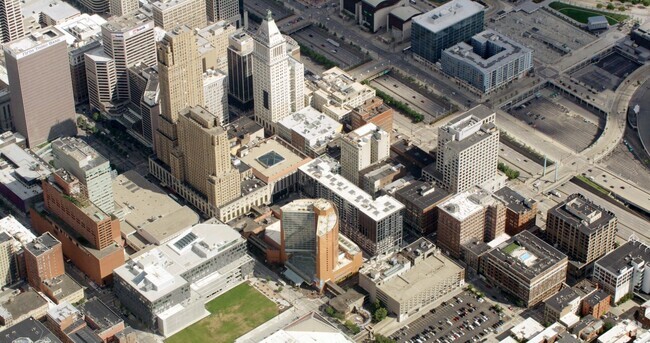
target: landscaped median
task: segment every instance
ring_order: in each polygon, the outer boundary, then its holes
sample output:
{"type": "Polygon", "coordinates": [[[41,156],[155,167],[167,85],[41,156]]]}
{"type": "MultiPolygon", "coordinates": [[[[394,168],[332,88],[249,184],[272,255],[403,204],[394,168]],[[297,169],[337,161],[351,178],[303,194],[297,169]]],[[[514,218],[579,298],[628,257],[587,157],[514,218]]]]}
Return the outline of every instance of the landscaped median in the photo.
{"type": "Polygon", "coordinates": [[[206,304],[206,309],[210,312],[209,316],[188,327],[166,340],[166,343],[189,343],[198,342],[229,343],[279,314],[276,304],[247,283],[239,285],[206,304]]]}
{"type": "Polygon", "coordinates": [[[588,24],[588,17],[599,16],[605,16],[608,21],[609,25],[615,25],[627,19],[629,16],[622,14],[618,14],[606,12],[584,8],[571,5],[562,2],[556,1],[549,4],[549,7],[556,11],[569,17],[583,24],[588,24]]]}

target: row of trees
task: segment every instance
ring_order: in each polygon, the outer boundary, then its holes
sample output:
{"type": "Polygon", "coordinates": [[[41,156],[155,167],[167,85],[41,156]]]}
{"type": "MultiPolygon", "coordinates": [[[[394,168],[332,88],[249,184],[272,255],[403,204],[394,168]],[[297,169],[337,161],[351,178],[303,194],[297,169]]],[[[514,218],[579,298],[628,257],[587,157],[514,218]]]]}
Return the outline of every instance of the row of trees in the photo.
{"type": "Polygon", "coordinates": [[[409,117],[415,123],[423,121],[424,117],[422,114],[410,108],[407,104],[402,102],[395,99],[389,95],[379,90],[376,90],[376,95],[382,99],[386,105],[390,106],[394,108],[409,117]]]}
{"type": "Polygon", "coordinates": [[[501,162],[498,163],[498,168],[501,172],[505,173],[509,180],[515,179],[519,177],[520,173],[519,171],[511,168],[507,165],[501,162]]]}
{"type": "Polygon", "coordinates": [[[328,69],[339,66],[336,62],[332,61],[326,57],[307,47],[303,45],[300,45],[301,54],[309,58],[316,63],[328,69]]]}

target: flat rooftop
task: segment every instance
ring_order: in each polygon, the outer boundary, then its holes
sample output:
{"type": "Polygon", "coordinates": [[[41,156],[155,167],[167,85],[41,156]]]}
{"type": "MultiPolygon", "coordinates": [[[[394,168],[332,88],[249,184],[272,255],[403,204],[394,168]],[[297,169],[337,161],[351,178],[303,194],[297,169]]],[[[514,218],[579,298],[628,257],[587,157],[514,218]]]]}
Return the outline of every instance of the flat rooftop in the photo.
{"type": "Polygon", "coordinates": [[[248,153],[239,159],[243,162],[248,165],[263,176],[269,178],[286,173],[290,170],[297,168],[310,160],[310,159],[281,139],[276,137],[272,137],[264,140],[249,148],[248,153]]]}
{"type": "Polygon", "coordinates": [[[496,201],[490,193],[483,189],[478,187],[475,187],[467,191],[458,194],[438,205],[439,210],[445,212],[459,221],[462,221],[474,214],[483,210],[486,206],[495,202],[496,201]]]}
{"type": "Polygon", "coordinates": [[[532,50],[491,29],[488,29],[475,35],[471,38],[472,44],[461,42],[444,50],[444,52],[462,60],[478,69],[486,70],[506,64],[513,60],[518,59],[522,56],[527,54],[531,54],[532,50]],[[486,51],[493,51],[496,53],[483,55],[481,51],[477,51],[474,47],[479,47],[486,51]],[[493,48],[486,48],[491,45],[493,48]]]}
{"type": "MultiPolygon", "coordinates": [[[[431,288],[434,283],[443,281],[465,270],[443,254],[438,251],[421,260],[418,260],[413,266],[405,257],[402,261],[398,256],[396,263],[386,263],[389,261],[384,261],[377,265],[370,265],[360,271],[368,275],[368,273],[378,275],[375,278],[371,277],[381,291],[400,302],[406,301],[424,290],[431,288]]],[[[434,245],[430,241],[429,244],[434,245]]]]}
{"type": "Polygon", "coordinates": [[[389,14],[405,22],[409,20],[415,16],[420,14],[423,13],[419,10],[413,7],[409,6],[403,6],[393,9],[389,14]]]}
{"type": "Polygon", "coordinates": [[[165,244],[145,251],[130,260],[124,265],[118,268],[113,272],[127,282],[143,296],[150,301],[154,301],[167,294],[174,289],[184,286],[188,283],[181,275],[203,263],[216,257],[234,244],[245,241],[238,232],[228,225],[222,223],[214,218],[206,222],[195,225],[165,244]]]}
{"type": "Polygon", "coordinates": [[[75,47],[82,47],[84,42],[93,41],[99,41],[101,38],[101,25],[105,24],[106,20],[97,14],[91,15],[85,13],[55,26],[57,28],[61,30],[66,36],[66,40],[69,46],[75,44],[75,47]]]}
{"type": "Polygon", "coordinates": [[[288,130],[292,131],[301,136],[310,147],[322,147],[329,143],[336,135],[342,131],[342,124],[310,106],[308,106],[300,110],[291,114],[278,123],[283,126],[288,130]]]}
{"type": "Polygon", "coordinates": [[[321,158],[318,158],[300,167],[301,171],[333,192],[375,221],[379,221],[395,213],[404,209],[404,205],[391,196],[384,195],[374,199],[364,191],[340,175],[332,172],[332,165],[321,158]]]}
{"type": "Polygon", "coordinates": [[[442,188],[423,181],[412,181],[411,184],[404,187],[397,191],[396,194],[400,197],[407,200],[419,209],[424,210],[436,205],[441,201],[449,196],[450,194],[442,188]]]}
{"type": "Polygon", "coordinates": [[[11,236],[18,241],[23,245],[27,244],[35,239],[36,235],[16,220],[13,216],[10,215],[0,219],[0,232],[4,232],[11,236]]]}
{"type": "Polygon", "coordinates": [[[29,243],[24,245],[25,249],[31,252],[35,256],[39,256],[48,251],[52,249],[52,248],[61,243],[49,233],[47,232],[36,238],[29,243]]]}
{"type": "Polygon", "coordinates": [[[83,311],[85,316],[89,318],[95,323],[103,330],[123,322],[122,318],[112,310],[98,298],[93,298],[80,305],[83,311]]]}
{"type": "Polygon", "coordinates": [[[597,265],[605,269],[613,275],[618,275],[622,269],[632,268],[632,262],[637,263],[650,262],[650,246],[638,241],[630,240],[596,261],[597,265]]]}
{"type": "Polygon", "coordinates": [[[551,268],[564,259],[568,257],[528,231],[523,231],[501,244],[496,248],[487,253],[488,257],[501,261],[510,269],[514,272],[529,280],[533,279],[544,273],[547,269],[551,268]]]}
{"type": "Polygon", "coordinates": [[[418,24],[430,31],[435,32],[439,32],[459,22],[485,10],[485,7],[478,3],[468,0],[454,0],[414,18],[413,17],[413,22],[418,24]]]}
{"type": "Polygon", "coordinates": [[[37,320],[30,317],[12,326],[10,330],[5,330],[0,333],[0,341],[5,342],[22,342],[21,339],[26,339],[31,340],[28,342],[39,342],[58,343],[62,343],[50,330],[37,320]]]}
{"type": "Polygon", "coordinates": [[[10,55],[16,59],[20,59],[59,43],[65,42],[66,41],[64,33],[55,27],[48,27],[32,32],[21,38],[5,44],[4,49],[5,53],[10,55]]]}
{"type": "Polygon", "coordinates": [[[228,138],[231,139],[236,138],[241,139],[248,135],[258,132],[263,129],[259,124],[247,117],[240,117],[235,120],[231,122],[226,126],[227,130],[228,138]]]}
{"type": "Polygon", "coordinates": [[[550,307],[557,311],[560,311],[564,309],[564,307],[568,306],[570,302],[581,298],[579,294],[572,288],[568,287],[565,287],[557,293],[544,301],[545,305],[550,307]]]}
{"type": "Polygon", "coordinates": [[[547,212],[557,217],[587,234],[608,226],[611,221],[616,219],[615,215],[611,212],[599,206],[580,194],[571,194],[564,202],[557,204],[547,212]]]}
{"type": "Polygon", "coordinates": [[[77,162],[80,168],[86,171],[101,165],[109,163],[108,159],[100,154],[86,142],[80,139],[72,137],[64,137],[56,140],[51,143],[53,153],[55,156],[60,153],[65,155],[77,162]]]}
{"type": "Polygon", "coordinates": [[[522,195],[509,187],[503,187],[495,192],[494,195],[501,199],[505,203],[507,208],[517,213],[523,213],[531,210],[536,201],[531,198],[527,198],[522,195]]]}
{"type": "Polygon", "coordinates": [[[131,31],[131,35],[141,32],[141,26],[146,25],[142,28],[146,29],[153,28],[153,19],[149,18],[143,14],[137,12],[121,16],[113,16],[101,27],[110,32],[117,33],[127,31],[131,31]],[[138,32],[133,32],[130,30],[136,31],[138,32]]]}
{"type": "Polygon", "coordinates": [[[160,242],[175,237],[183,230],[199,222],[200,216],[187,206],[183,206],[170,197],[167,192],[143,177],[135,171],[131,170],[117,176],[113,181],[114,201],[118,205],[115,214],[120,220],[121,231],[128,235],[137,231],[143,230],[160,242]]]}
{"type": "MultiPolygon", "coordinates": [[[[22,292],[15,296],[11,296],[0,304],[0,310],[4,310],[10,314],[14,318],[18,318],[42,307],[46,309],[48,304],[48,302],[41,297],[37,292],[30,288],[28,291],[22,292]]],[[[0,333],[1,338],[2,333],[0,333]]]]}
{"type": "MultiPolygon", "coordinates": [[[[8,182],[11,178],[16,178],[22,181],[21,183],[28,188],[35,183],[38,183],[38,188],[40,191],[40,180],[49,176],[52,172],[52,168],[41,159],[29,151],[15,144],[10,144],[0,149],[0,156],[9,166],[1,168],[2,174],[6,177],[8,182]]],[[[0,160],[0,165],[3,163],[0,160]]]]}
{"type": "Polygon", "coordinates": [[[57,299],[61,300],[79,291],[83,292],[83,287],[79,284],[67,274],[62,275],[57,277],[44,280],[44,284],[50,289],[57,299]]]}

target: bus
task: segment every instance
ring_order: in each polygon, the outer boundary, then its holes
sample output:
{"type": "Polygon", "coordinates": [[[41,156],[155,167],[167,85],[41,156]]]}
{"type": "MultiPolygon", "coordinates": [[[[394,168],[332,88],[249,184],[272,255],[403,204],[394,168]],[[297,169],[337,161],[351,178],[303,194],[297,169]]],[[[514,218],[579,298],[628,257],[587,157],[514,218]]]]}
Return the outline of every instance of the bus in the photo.
{"type": "Polygon", "coordinates": [[[340,47],[340,44],[337,42],[331,39],[327,39],[327,43],[328,42],[334,46],[336,47],[340,47]]]}

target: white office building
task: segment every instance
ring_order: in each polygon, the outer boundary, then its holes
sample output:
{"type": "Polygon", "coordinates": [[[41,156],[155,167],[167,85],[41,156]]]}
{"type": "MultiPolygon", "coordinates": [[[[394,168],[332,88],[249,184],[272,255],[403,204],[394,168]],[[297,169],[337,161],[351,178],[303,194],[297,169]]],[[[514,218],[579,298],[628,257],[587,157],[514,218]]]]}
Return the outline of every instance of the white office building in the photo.
{"type": "Polygon", "coordinates": [[[386,132],[372,123],[368,123],[342,137],[341,142],[341,175],[354,184],[359,186],[359,171],[371,165],[384,160],[388,158],[390,154],[390,135],[386,132]]]}
{"type": "Polygon", "coordinates": [[[612,295],[612,303],[618,303],[624,296],[637,292],[645,294],[650,294],[650,270],[647,266],[650,261],[650,246],[635,240],[630,240],[613,251],[596,261],[594,265],[593,280],[599,284],[603,289],[612,295]]]}
{"type": "Polygon", "coordinates": [[[218,70],[210,69],[203,73],[203,85],[205,108],[219,119],[219,125],[223,126],[229,123],[228,94],[228,79],[226,74],[218,70]]]}

